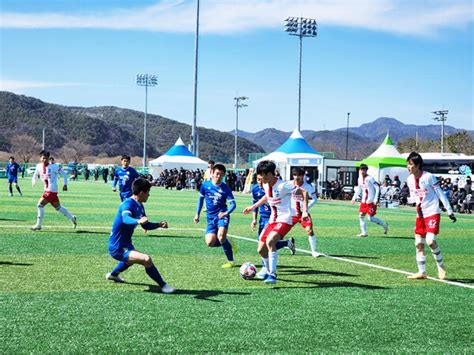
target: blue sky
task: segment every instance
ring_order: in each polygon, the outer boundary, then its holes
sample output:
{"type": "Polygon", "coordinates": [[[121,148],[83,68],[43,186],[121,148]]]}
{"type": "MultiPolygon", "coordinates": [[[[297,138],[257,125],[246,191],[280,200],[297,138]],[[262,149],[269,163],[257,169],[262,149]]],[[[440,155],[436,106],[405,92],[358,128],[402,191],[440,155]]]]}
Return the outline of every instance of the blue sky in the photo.
{"type": "MultiPolygon", "coordinates": [[[[357,126],[383,116],[396,118],[405,123],[433,124],[431,110],[449,109],[447,124],[473,130],[473,12],[470,0],[201,0],[201,30],[199,54],[198,125],[228,131],[235,127],[234,97],[238,94],[250,97],[247,107],[239,112],[240,129],[252,132],[271,127],[287,131],[293,130],[297,125],[298,63],[298,39],[283,32],[283,20],[290,15],[317,19],[319,28],[318,37],[303,39],[302,129],[318,130],[345,127],[347,112],[351,112],[351,126],[357,126]]],[[[157,73],[158,86],[149,90],[148,111],[191,125],[193,114],[195,0],[159,0],[0,0],[1,37],[0,88],[59,104],[77,106],[95,106],[110,105],[139,110],[144,110],[144,88],[135,86],[136,73],[157,73]]]]}

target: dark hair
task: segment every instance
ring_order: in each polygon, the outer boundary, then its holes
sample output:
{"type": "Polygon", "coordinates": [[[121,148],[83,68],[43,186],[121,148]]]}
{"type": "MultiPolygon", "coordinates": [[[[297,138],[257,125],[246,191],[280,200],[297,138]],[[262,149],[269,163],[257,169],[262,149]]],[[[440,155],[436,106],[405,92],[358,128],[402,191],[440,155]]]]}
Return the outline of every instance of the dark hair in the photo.
{"type": "Polygon", "coordinates": [[[292,170],[292,175],[301,176],[305,174],[305,172],[303,168],[299,167],[294,167],[292,170]]]}
{"type": "Polygon", "coordinates": [[[41,150],[39,154],[40,157],[44,156],[49,158],[50,156],[50,152],[45,150],[41,150]]]}
{"type": "Polygon", "coordinates": [[[10,156],[9,159],[13,159],[14,160],[15,159],[14,156],[10,156]]]}
{"type": "Polygon", "coordinates": [[[411,160],[415,166],[419,166],[420,170],[422,168],[423,164],[423,160],[420,154],[416,152],[411,152],[408,156],[406,160],[408,162],[411,160]]]}
{"type": "Polygon", "coordinates": [[[226,169],[224,165],[219,163],[217,164],[215,164],[212,170],[212,171],[217,170],[222,171],[220,172],[226,173],[226,169]]]}
{"type": "Polygon", "coordinates": [[[209,159],[208,164],[210,164],[214,165],[215,163],[215,161],[214,160],[210,160],[209,159]]]}
{"type": "Polygon", "coordinates": [[[359,168],[362,170],[368,170],[368,166],[365,164],[361,164],[359,168]]]}
{"type": "Polygon", "coordinates": [[[50,155],[49,160],[55,160],[55,158],[51,156],[50,155]]]}
{"type": "Polygon", "coordinates": [[[124,160],[125,159],[129,161],[131,160],[131,157],[128,155],[122,155],[121,158],[121,160],[124,160]]]}
{"type": "Polygon", "coordinates": [[[133,181],[132,188],[133,195],[139,195],[140,192],[147,192],[151,189],[151,185],[149,181],[143,178],[139,178],[133,181]]]}
{"type": "Polygon", "coordinates": [[[274,162],[269,160],[264,160],[259,163],[257,167],[257,174],[259,174],[261,175],[270,173],[275,176],[276,166],[274,162]]]}

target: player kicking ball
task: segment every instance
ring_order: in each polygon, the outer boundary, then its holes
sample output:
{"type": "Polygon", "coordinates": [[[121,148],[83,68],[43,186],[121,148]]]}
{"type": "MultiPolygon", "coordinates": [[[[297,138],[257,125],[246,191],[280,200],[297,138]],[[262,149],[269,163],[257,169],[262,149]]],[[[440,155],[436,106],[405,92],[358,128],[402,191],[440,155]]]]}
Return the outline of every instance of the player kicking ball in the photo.
{"type": "Polygon", "coordinates": [[[203,182],[200,189],[196,213],[194,220],[195,224],[200,222],[200,215],[205,199],[206,205],[207,224],[205,240],[209,247],[222,247],[228,261],[221,266],[226,269],[232,268],[235,264],[233,255],[236,250],[236,246],[231,243],[227,237],[227,232],[230,221],[230,214],[236,209],[236,204],[232,192],[228,186],[222,182],[226,172],[225,166],[221,164],[215,164],[212,169],[211,174],[211,180],[203,182]],[[229,208],[227,208],[227,202],[229,202],[229,208]]]}
{"type": "Polygon", "coordinates": [[[58,196],[58,177],[61,173],[64,182],[62,190],[67,192],[67,174],[58,164],[50,163],[50,152],[43,150],[40,153],[40,163],[36,165],[36,169],[32,179],[32,186],[34,187],[39,177],[44,182],[44,192],[37,205],[38,213],[37,218],[37,222],[30,230],[37,231],[42,229],[42,223],[44,215],[44,207],[49,203],[59,212],[68,218],[72,223],[75,229],[77,225],[76,217],[71,214],[65,207],[61,206],[58,196]]]}
{"type": "Polygon", "coordinates": [[[420,154],[416,152],[412,152],[407,158],[407,167],[410,174],[407,181],[410,191],[411,198],[415,198],[417,214],[415,230],[416,260],[418,268],[418,273],[408,276],[408,279],[427,279],[426,268],[426,263],[425,244],[428,244],[437,265],[439,279],[444,280],[446,277],[446,272],[441,253],[435,238],[439,234],[440,216],[439,200],[441,201],[447,210],[449,217],[454,223],[456,220],[451,206],[443,192],[436,177],[430,173],[422,170],[423,160],[420,154]]]}
{"type": "Polygon", "coordinates": [[[257,167],[257,172],[262,178],[265,195],[256,203],[244,209],[243,213],[247,214],[258,208],[265,203],[269,203],[271,210],[270,220],[261,235],[258,244],[258,251],[262,258],[262,270],[257,274],[257,278],[264,279],[264,283],[275,284],[277,280],[277,266],[278,258],[277,243],[283,239],[292,227],[292,212],[291,210],[292,194],[301,194],[304,202],[302,208],[302,218],[308,218],[307,207],[307,192],[297,187],[291,182],[285,182],[276,176],[276,166],[274,162],[270,161],[261,161],[257,167]]]}
{"type": "Polygon", "coordinates": [[[108,245],[109,254],[115,259],[119,261],[118,265],[111,272],[106,275],[107,280],[122,283],[126,281],[118,275],[134,264],[138,264],[143,265],[148,276],[159,285],[162,293],[174,293],[176,290],[164,281],[161,275],[149,255],[136,251],[132,243],[132,235],[137,225],[140,225],[145,231],[160,228],[168,228],[168,223],[164,221],[157,223],[149,222],[144,209],[143,203],[146,203],[150,195],[151,183],[145,179],[139,178],[134,181],[132,185],[132,197],[126,199],[121,203],[114,221],[108,245]]]}

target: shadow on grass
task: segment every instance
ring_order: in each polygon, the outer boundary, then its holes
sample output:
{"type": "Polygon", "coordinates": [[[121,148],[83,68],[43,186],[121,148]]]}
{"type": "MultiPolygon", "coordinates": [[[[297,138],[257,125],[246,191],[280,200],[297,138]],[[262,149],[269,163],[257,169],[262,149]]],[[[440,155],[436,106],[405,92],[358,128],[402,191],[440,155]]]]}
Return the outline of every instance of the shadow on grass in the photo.
{"type": "Polygon", "coordinates": [[[24,222],[28,220],[25,219],[21,219],[7,218],[0,218],[0,221],[20,221],[24,222]]]}
{"type": "Polygon", "coordinates": [[[404,237],[388,236],[383,236],[382,239],[396,239],[413,240],[414,242],[414,237],[404,237]]]}
{"type": "Polygon", "coordinates": [[[4,261],[0,261],[0,265],[17,266],[31,266],[34,264],[28,263],[22,263],[12,262],[4,261]]]}
{"type": "Polygon", "coordinates": [[[351,258],[368,259],[379,259],[379,257],[371,256],[361,256],[355,255],[337,254],[328,254],[328,256],[346,258],[351,258]]]}
{"type": "Polygon", "coordinates": [[[160,235],[158,234],[152,235],[148,233],[153,233],[151,232],[146,233],[148,234],[142,235],[134,236],[134,238],[138,237],[139,238],[170,238],[189,239],[198,239],[194,236],[185,236],[167,235],[160,235]]]}
{"type": "MultiPolygon", "coordinates": [[[[218,290],[195,290],[177,289],[175,293],[169,295],[171,296],[180,295],[189,295],[194,296],[194,298],[198,300],[202,300],[214,302],[223,302],[225,301],[215,299],[211,299],[211,297],[217,297],[221,295],[247,296],[252,294],[248,292],[230,292],[218,290]]],[[[146,286],[149,288],[144,292],[157,293],[161,293],[160,286],[141,283],[126,282],[123,284],[138,286],[146,286]]]]}
{"type": "Polygon", "coordinates": [[[457,282],[465,284],[472,284],[474,283],[474,279],[461,279],[447,278],[446,280],[450,281],[457,282]]]}
{"type": "Polygon", "coordinates": [[[300,288],[341,288],[339,287],[348,288],[358,288],[370,290],[380,290],[389,289],[385,287],[363,284],[362,284],[345,281],[337,282],[328,282],[306,281],[297,281],[289,280],[278,278],[278,281],[298,283],[304,284],[309,286],[303,286],[297,287],[299,286],[281,287],[274,287],[274,289],[300,288]]]}
{"type": "Polygon", "coordinates": [[[349,274],[341,272],[335,272],[305,268],[295,268],[291,266],[285,267],[287,266],[278,266],[279,269],[283,271],[284,269],[284,274],[287,275],[292,276],[303,275],[325,275],[343,277],[355,277],[359,275],[357,275],[349,274]]]}

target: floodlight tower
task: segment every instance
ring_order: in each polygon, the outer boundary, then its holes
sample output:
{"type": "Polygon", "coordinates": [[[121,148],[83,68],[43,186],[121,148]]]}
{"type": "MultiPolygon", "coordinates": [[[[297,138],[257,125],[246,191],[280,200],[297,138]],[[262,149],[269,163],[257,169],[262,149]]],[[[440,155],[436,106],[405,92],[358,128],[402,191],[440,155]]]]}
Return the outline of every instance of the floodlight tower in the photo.
{"type": "Polygon", "coordinates": [[[153,74],[137,74],[136,78],[136,82],[138,86],[145,86],[145,95],[144,128],[143,151],[143,168],[146,169],[146,149],[147,127],[147,103],[148,87],[153,87],[157,85],[157,75],[153,74]]]}
{"type": "Polygon", "coordinates": [[[432,113],[436,115],[438,117],[432,118],[435,120],[439,122],[441,122],[441,153],[444,153],[444,123],[447,119],[448,110],[441,110],[437,111],[433,111],[432,113]]]}
{"type": "Polygon", "coordinates": [[[236,110],[236,116],[235,137],[235,150],[234,165],[234,169],[236,169],[237,168],[238,158],[237,144],[238,138],[238,118],[239,108],[247,107],[248,105],[242,102],[250,98],[244,96],[240,96],[238,97],[234,97],[236,110]]]}
{"type": "Polygon", "coordinates": [[[306,18],[300,17],[288,17],[285,21],[285,26],[284,30],[290,35],[297,36],[299,37],[299,78],[298,111],[298,130],[301,130],[301,88],[302,66],[302,41],[303,37],[317,37],[317,23],[315,19],[306,18]]]}
{"type": "Polygon", "coordinates": [[[350,112],[348,112],[347,115],[347,121],[346,138],[346,146],[345,159],[348,159],[348,149],[349,133],[349,124],[350,112]]]}

